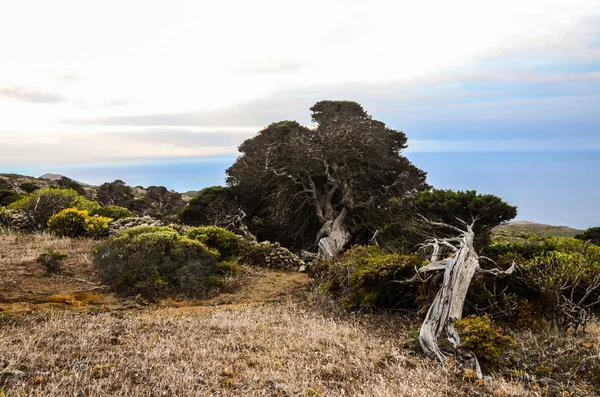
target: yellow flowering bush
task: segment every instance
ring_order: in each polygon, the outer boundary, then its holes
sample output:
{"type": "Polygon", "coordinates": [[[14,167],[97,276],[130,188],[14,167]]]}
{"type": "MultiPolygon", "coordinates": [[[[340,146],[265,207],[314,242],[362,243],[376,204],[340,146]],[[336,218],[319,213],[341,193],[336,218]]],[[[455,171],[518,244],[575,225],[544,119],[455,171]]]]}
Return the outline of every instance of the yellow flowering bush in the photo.
{"type": "Polygon", "coordinates": [[[67,208],[52,216],[49,220],[47,225],[49,232],[60,237],[87,237],[98,238],[107,235],[108,227],[110,220],[109,218],[98,216],[90,216],[87,210],[80,210],[76,208],[67,208]]]}

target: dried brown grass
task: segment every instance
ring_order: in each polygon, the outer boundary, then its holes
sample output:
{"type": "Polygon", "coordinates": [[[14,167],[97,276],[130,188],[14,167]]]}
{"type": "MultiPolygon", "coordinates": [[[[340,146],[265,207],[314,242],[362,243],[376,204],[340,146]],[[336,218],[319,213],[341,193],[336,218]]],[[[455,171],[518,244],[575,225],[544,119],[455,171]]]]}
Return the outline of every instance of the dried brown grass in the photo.
{"type": "Polygon", "coordinates": [[[6,393],[31,396],[104,395],[141,396],[159,395],[174,396],[202,395],[263,396],[292,395],[351,396],[432,396],[489,395],[493,390],[502,389],[509,395],[527,395],[520,385],[491,380],[479,386],[465,382],[428,360],[414,356],[403,347],[404,341],[388,330],[382,334],[372,332],[356,318],[338,319],[289,302],[258,307],[241,307],[236,310],[164,310],[102,313],[96,315],[59,312],[28,316],[0,326],[0,385],[6,393]]]}
{"type": "MultiPolygon", "coordinates": [[[[52,236],[5,234],[0,238],[0,311],[0,350],[0,396],[106,396],[183,396],[194,395],[249,396],[529,396],[551,395],[543,386],[531,389],[518,371],[506,374],[504,379],[491,377],[480,383],[457,376],[454,368],[440,368],[434,361],[420,357],[408,349],[408,330],[419,326],[411,320],[397,315],[366,316],[350,315],[325,296],[307,292],[308,279],[305,274],[251,269],[245,269],[243,278],[228,280],[223,293],[200,302],[162,302],[158,305],[142,306],[136,301],[109,300],[103,291],[72,292],[89,284],[72,279],[48,275],[34,259],[48,248],[69,252],[64,268],[68,276],[96,282],[99,278],[88,256],[94,241],[56,238],[52,236]],[[6,303],[9,296],[19,304],[29,304],[28,314],[6,303]],[[175,310],[164,306],[181,306],[175,310]]],[[[575,349],[584,353],[572,375],[589,375],[592,354],[598,354],[600,327],[594,323],[583,346],[581,338],[572,335],[563,343],[550,332],[518,333],[516,355],[529,363],[528,372],[535,371],[534,366],[557,362],[575,349]],[[550,359],[544,357],[544,352],[554,352],[550,359]]]]}
{"type": "Polygon", "coordinates": [[[568,332],[560,333],[548,326],[539,326],[534,329],[515,332],[516,345],[508,352],[513,362],[512,370],[504,375],[509,378],[524,379],[531,383],[537,383],[541,390],[548,394],[563,392],[570,396],[600,395],[600,323],[596,320],[587,325],[586,332],[574,332],[571,328],[568,332]]]}
{"type": "Polygon", "coordinates": [[[95,282],[100,281],[99,274],[91,263],[90,253],[94,240],[84,239],[59,238],[46,234],[34,234],[0,233],[0,272],[7,276],[0,278],[0,294],[12,294],[25,291],[36,294],[43,294],[62,293],[79,288],[86,284],[72,278],[58,277],[52,277],[52,282],[48,282],[49,276],[43,266],[35,262],[38,255],[49,250],[66,251],[69,255],[62,263],[62,275],[78,278],[95,282]]]}

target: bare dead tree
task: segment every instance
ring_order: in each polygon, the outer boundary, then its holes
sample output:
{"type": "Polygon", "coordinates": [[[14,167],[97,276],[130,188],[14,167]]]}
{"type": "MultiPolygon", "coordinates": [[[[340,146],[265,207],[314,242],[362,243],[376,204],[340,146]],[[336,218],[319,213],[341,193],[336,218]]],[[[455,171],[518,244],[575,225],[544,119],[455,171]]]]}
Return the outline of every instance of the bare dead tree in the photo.
{"type": "Polygon", "coordinates": [[[460,347],[460,338],[454,327],[454,323],[462,318],[464,304],[468,290],[475,275],[479,273],[495,276],[506,276],[512,274],[516,267],[514,263],[508,270],[503,271],[499,269],[485,270],[480,267],[480,258],[474,248],[473,243],[475,235],[473,231],[475,220],[470,224],[464,223],[464,229],[448,224],[437,222],[431,222],[432,225],[451,229],[458,233],[457,237],[441,239],[432,239],[425,243],[424,248],[432,249],[432,262],[417,271],[421,274],[434,271],[444,270],[442,283],[420,329],[419,339],[421,347],[426,354],[436,357],[442,363],[446,362],[450,356],[454,356],[473,369],[478,378],[482,378],[481,369],[477,358],[471,351],[460,347]],[[452,347],[452,351],[444,351],[438,342],[439,338],[445,338],[452,347]],[[448,257],[441,259],[443,251],[450,253],[448,257]]]}

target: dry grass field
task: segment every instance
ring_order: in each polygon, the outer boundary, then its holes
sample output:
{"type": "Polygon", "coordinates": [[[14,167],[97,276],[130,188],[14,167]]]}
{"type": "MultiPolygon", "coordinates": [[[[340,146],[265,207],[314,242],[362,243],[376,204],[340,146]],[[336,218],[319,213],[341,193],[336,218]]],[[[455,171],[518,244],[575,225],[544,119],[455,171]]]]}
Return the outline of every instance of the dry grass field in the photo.
{"type": "MultiPolygon", "coordinates": [[[[198,302],[170,301],[148,304],[139,299],[117,297],[102,289],[85,292],[73,292],[96,288],[99,280],[89,259],[90,241],[9,234],[0,237],[0,396],[469,396],[507,396],[586,395],[584,387],[576,394],[561,394],[555,389],[524,382],[521,376],[491,376],[480,382],[462,378],[452,367],[444,368],[410,350],[409,330],[419,326],[412,319],[386,315],[370,316],[344,313],[326,297],[310,291],[305,274],[251,269],[226,292],[198,302]],[[63,277],[47,275],[34,258],[49,247],[69,252],[63,277]]],[[[520,348],[533,356],[535,346],[552,343],[550,335],[539,337],[532,334],[524,338],[520,348]]],[[[590,357],[599,352],[600,329],[595,324],[584,348],[590,357]]],[[[560,359],[560,348],[570,349],[581,340],[566,336],[552,351],[554,361],[560,359]]]]}

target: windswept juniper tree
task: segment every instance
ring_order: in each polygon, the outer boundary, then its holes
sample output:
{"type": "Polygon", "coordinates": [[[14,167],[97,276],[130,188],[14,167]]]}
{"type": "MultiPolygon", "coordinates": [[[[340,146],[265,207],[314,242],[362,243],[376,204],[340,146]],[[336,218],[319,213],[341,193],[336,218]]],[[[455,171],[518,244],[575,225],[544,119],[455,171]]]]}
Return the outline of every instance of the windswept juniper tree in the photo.
{"type": "Polygon", "coordinates": [[[347,101],[320,101],[311,108],[313,122],[317,123],[316,128],[307,128],[294,121],[284,121],[271,124],[239,147],[241,155],[227,171],[229,185],[236,188],[245,199],[247,207],[261,208],[263,215],[293,231],[298,238],[303,235],[311,235],[321,259],[329,260],[337,256],[354,235],[375,230],[384,223],[391,197],[402,197],[425,188],[425,174],[400,153],[406,146],[407,139],[404,133],[387,127],[384,123],[373,119],[358,103],[347,101]]]}

